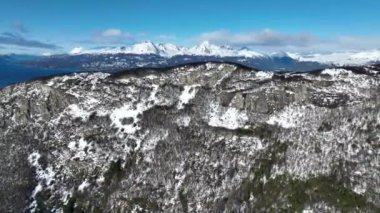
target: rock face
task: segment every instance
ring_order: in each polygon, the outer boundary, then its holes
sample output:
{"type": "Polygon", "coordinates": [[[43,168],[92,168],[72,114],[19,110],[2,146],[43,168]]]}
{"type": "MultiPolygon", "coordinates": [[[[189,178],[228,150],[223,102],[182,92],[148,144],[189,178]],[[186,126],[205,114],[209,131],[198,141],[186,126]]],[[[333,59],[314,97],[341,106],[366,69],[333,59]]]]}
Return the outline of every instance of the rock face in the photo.
{"type": "Polygon", "coordinates": [[[143,70],[115,75],[103,74],[79,74],[40,80],[8,87],[0,91],[0,212],[225,212],[380,212],[380,88],[379,69],[375,67],[332,69],[311,73],[278,74],[254,71],[231,64],[208,63],[181,67],[165,70],[143,70]]]}

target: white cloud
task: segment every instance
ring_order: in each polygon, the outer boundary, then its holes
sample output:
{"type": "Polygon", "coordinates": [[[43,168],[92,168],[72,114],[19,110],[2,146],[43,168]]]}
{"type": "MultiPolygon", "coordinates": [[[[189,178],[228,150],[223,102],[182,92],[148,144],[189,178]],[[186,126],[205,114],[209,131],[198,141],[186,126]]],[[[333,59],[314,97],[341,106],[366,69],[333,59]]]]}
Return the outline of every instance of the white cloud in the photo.
{"type": "Polygon", "coordinates": [[[118,44],[131,43],[134,39],[134,38],[131,33],[124,31],[120,29],[111,28],[109,29],[103,30],[95,32],[92,37],[91,41],[92,43],[105,44],[118,44]]]}
{"type": "Polygon", "coordinates": [[[166,34],[163,34],[155,36],[155,39],[153,40],[160,42],[165,42],[163,43],[175,41],[177,40],[177,37],[174,35],[166,34]]]}
{"type": "Polygon", "coordinates": [[[315,42],[316,38],[313,36],[307,33],[289,34],[277,32],[270,29],[264,29],[266,30],[248,32],[232,33],[226,30],[222,30],[204,33],[197,37],[197,40],[202,41],[206,40],[215,43],[229,44],[233,45],[248,46],[307,46],[315,42]]]}
{"type": "Polygon", "coordinates": [[[380,36],[376,37],[377,36],[366,36],[368,37],[360,36],[341,36],[336,39],[338,44],[343,47],[346,47],[346,49],[363,50],[373,49],[377,49],[380,48],[380,36]]]}
{"type": "Polygon", "coordinates": [[[28,33],[29,31],[27,27],[25,27],[25,26],[22,22],[18,21],[13,21],[10,26],[12,29],[18,32],[23,33],[28,33]]]}
{"type": "Polygon", "coordinates": [[[241,32],[233,33],[227,30],[222,30],[207,32],[201,34],[195,37],[195,40],[199,42],[204,41],[209,41],[218,44],[226,44],[236,46],[249,46],[265,52],[276,51],[314,52],[350,51],[376,49],[380,49],[380,36],[365,37],[361,36],[340,36],[325,38],[327,37],[319,37],[309,33],[285,33],[279,32],[269,29],[263,29],[265,30],[257,31],[241,32]]]}
{"type": "Polygon", "coordinates": [[[100,30],[99,35],[106,37],[112,37],[119,36],[123,35],[123,34],[122,30],[118,29],[106,29],[108,30],[101,31],[100,30]]]}

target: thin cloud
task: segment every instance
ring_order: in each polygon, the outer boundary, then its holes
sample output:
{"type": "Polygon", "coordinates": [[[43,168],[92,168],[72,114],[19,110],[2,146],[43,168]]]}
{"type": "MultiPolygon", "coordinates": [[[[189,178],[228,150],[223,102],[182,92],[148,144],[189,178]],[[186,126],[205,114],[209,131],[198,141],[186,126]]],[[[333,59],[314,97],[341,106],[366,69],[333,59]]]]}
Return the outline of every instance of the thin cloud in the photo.
{"type": "Polygon", "coordinates": [[[22,23],[18,21],[15,21],[11,23],[10,26],[12,29],[18,32],[23,33],[28,33],[29,31],[29,29],[22,23]]]}
{"type": "Polygon", "coordinates": [[[361,50],[376,49],[380,48],[380,36],[378,37],[374,36],[372,37],[366,36],[368,37],[358,36],[341,36],[336,39],[336,43],[338,43],[341,47],[345,47],[346,49],[361,50]]]}
{"type": "Polygon", "coordinates": [[[162,35],[159,35],[155,37],[156,39],[157,40],[166,42],[176,40],[177,38],[176,36],[172,35],[160,34],[162,35]]]}
{"type": "Polygon", "coordinates": [[[22,36],[18,34],[7,32],[3,32],[5,33],[0,34],[0,44],[7,45],[13,45],[21,47],[32,48],[36,48],[47,49],[54,50],[62,48],[54,44],[48,43],[43,42],[35,40],[31,40],[27,39],[22,36]]]}
{"type": "Polygon", "coordinates": [[[106,44],[119,44],[130,43],[134,41],[134,37],[131,33],[124,31],[120,29],[111,28],[109,29],[103,30],[93,33],[92,38],[91,38],[89,43],[106,44]]]}
{"type": "Polygon", "coordinates": [[[316,36],[310,33],[286,33],[278,32],[270,29],[266,29],[261,31],[256,31],[232,33],[227,30],[220,30],[203,33],[195,37],[195,40],[199,42],[204,41],[209,41],[216,44],[226,44],[236,46],[249,46],[264,51],[284,51],[307,52],[322,52],[345,51],[355,51],[372,49],[376,49],[380,48],[380,36],[367,37],[353,36],[321,37],[316,36]]]}
{"type": "Polygon", "coordinates": [[[123,35],[125,33],[123,32],[119,29],[106,29],[108,30],[100,31],[96,34],[99,36],[106,37],[118,37],[123,35]]]}
{"type": "Polygon", "coordinates": [[[316,38],[311,35],[307,33],[291,34],[287,34],[274,31],[269,29],[264,30],[255,32],[250,32],[232,33],[228,31],[224,30],[209,32],[204,33],[197,37],[197,40],[202,41],[206,40],[211,42],[218,43],[235,45],[244,46],[301,46],[307,46],[315,42],[316,38]]]}

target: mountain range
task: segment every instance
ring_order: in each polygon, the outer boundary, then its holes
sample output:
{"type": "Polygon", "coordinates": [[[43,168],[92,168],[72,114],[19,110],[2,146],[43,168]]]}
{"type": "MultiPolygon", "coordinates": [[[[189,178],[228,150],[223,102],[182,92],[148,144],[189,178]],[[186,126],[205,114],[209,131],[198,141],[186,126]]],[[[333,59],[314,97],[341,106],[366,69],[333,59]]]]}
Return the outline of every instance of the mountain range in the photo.
{"type": "Polygon", "coordinates": [[[181,55],[206,56],[232,57],[270,57],[270,56],[248,49],[250,48],[244,47],[239,49],[235,49],[229,46],[219,46],[211,43],[207,41],[205,41],[200,44],[190,48],[183,47],[168,43],[160,43],[156,44],[152,42],[147,41],[135,44],[128,47],[123,46],[121,47],[108,47],[97,49],[90,49],[86,50],[81,47],[77,47],[70,51],[70,54],[74,55],[85,54],[146,54],[153,54],[158,55],[164,57],[171,57],[181,55]]]}
{"type": "Polygon", "coordinates": [[[145,42],[139,43],[126,47],[125,46],[119,47],[109,47],[93,49],[85,49],[81,47],[76,47],[68,53],[72,55],[93,54],[136,54],[140,55],[151,54],[158,55],[164,57],[169,57],[185,55],[192,56],[207,56],[230,57],[262,58],[285,57],[289,57],[295,60],[307,62],[316,62],[324,64],[343,65],[363,65],[380,61],[380,50],[372,50],[360,52],[356,51],[325,53],[324,54],[318,53],[305,53],[303,54],[291,52],[276,52],[267,54],[255,51],[247,47],[235,48],[226,45],[220,46],[213,44],[208,41],[205,41],[198,45],[188,48],[168,43],[159,43],[157,44],[146,40],[145,42]]]}
{"type": "Polygon", "coordinates": [[[304,72],[347,65],[354,65],[358,66],[372,64],[380,62],[380,51],[376,50],[361,52],[348,52],[321,54],[303,54],[287,52],[277,52],[268,54],[262,53],[252,50],[248,47],[236,48],[229,46],[219,46],[206,41],[198,45],[189,48],[167,43],[155,43],[147,41],[129,46],[113,47],[107,47],[91,49],[86,49],[81,47],[77,47],[64,54],[43,56],[7,55],[0,55],[0,88],[11,84],[47,76],[77,72],[104,72],[113,73],[138,68],[163,68],[177,66],[190,63],[211,62],[223,62],[240,64],[250,68],[269,71],[287,71],[304,72]]]}

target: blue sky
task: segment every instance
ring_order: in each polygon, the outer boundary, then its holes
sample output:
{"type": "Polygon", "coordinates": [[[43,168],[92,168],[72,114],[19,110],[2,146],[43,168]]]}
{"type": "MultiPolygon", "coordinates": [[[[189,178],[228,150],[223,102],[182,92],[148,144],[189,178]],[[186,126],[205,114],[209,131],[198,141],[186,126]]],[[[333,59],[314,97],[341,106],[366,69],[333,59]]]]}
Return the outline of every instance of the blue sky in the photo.
{"type": "Polygon", "coordinates": [[[126,45],[145,40],[150,40],[156,42],[169,42],[186,46],[194,45],[204,40],[209,40],[214,43],[236,46],[245,46],[264,51],[323,51],[376,49],[380,48],[380,0],[316,0],[312,1],[298,0],[268,0],[264,1],[244,0],[225,1],[219,0],[194,0],[190,1],[168,0],[111,0],[107,1],[71,0],[60,1],[56,0],[3,0],[0,9],[0,53],[16,52],[37,53],[49,52],[54,53],[66,52],[72,48],[80,46],[90,48],[90,47],[126,45]]]}

